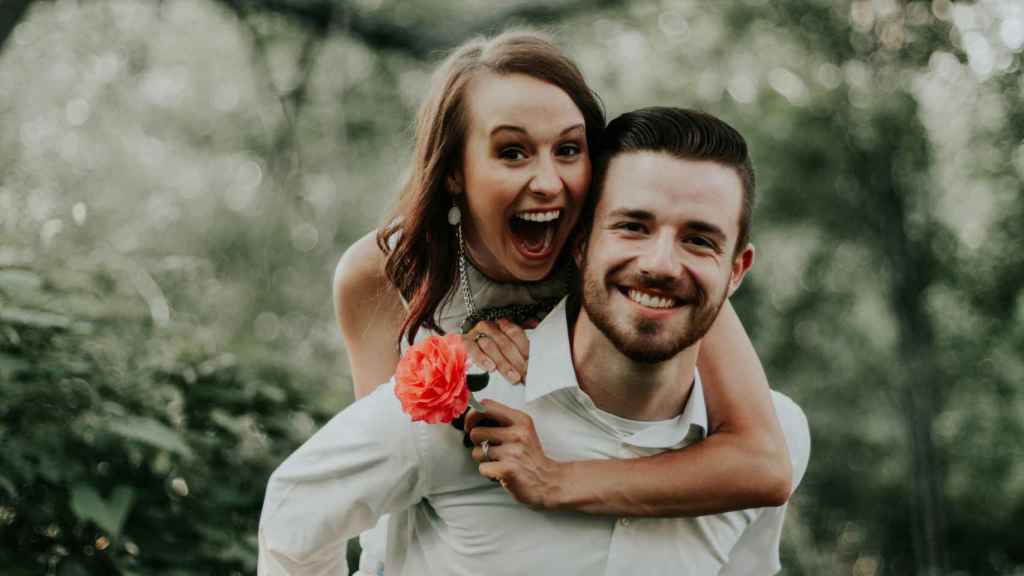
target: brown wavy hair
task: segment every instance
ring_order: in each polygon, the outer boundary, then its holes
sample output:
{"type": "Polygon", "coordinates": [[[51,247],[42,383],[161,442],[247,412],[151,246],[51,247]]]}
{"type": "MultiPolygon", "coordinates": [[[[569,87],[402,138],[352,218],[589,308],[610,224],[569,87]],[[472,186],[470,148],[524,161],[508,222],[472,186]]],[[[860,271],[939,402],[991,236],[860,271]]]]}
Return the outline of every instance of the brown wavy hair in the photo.
{"type": "Polygon", "coordinates": [[[408,312],[400,333],[411,343],[417,331],[423,326],[438,332],[444,332],[435,322],[435,311],[452,296],[458,282],[457,241],[454,227],[446,222],[452,199],[445,184],[448,176],[460,166],[468,127],[466,95],[468,83],[480,72],[489,72],[501,75],[524,74],[559,87],[569,95],[584,117],[588,150],[596,150],[605,124],[605,115],[600,101],[586,83],[579,69],[547,35],[533,31],[509,31],[492,38],[478,37],[466,42],[454,50],[434,73],[429,91],[417,114],[414,156],[397,207],[377,234],[378,247],[387,255],[385,269],[388,278],[407,302],[408,312]]]}

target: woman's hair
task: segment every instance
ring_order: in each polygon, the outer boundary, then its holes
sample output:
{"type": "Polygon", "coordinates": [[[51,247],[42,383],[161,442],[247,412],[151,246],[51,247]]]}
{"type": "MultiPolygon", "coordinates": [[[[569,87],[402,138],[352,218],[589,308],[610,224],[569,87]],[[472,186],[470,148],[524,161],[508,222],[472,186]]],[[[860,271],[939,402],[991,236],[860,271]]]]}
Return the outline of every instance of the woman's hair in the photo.
{"type": "Polygon", "coordinates": [[[447,214],[453,203],[445,181],[461,164],[469,117],[466,94],[469,83],[481,71],[500,75],[523,74],[559,87],[571,98],[584,117],[588,150],[595,150],[605,124],[604,112],[599,100],[586,83],[579,69],[548,36],[533,31],[510,31],[490,39],[478,36],[456,48],[434,73],[429,91],[417,114],[414,157],[396,209],[377,235],[377,244],[387,255],[385,269],[388,278],[407,302],[408,311],[400,333],[411,343],[417,331],[423,326],[439,332],[443,331],[435,322],[434,312],[451,296],[457,284],[458,250],[455,229],[447,222],[447,214]]]}

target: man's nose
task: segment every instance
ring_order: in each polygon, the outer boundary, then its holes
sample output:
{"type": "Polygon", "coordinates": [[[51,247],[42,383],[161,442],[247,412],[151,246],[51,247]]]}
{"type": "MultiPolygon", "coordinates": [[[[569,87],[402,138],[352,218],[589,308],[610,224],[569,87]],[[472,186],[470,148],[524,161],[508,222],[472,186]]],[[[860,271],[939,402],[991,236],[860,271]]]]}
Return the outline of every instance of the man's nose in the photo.
{"type": "Polygon", "coordinates": [[[666,232],[654,236],[639,259],[639,270],[647,276],[676,279],[680,276],[682,267],[678,246],[674,235],[666,232]]]}
{"type": "Polygon", "coordinates": [[[536,196],[546,200],[550,199],[558,195],[561,191],[563,187],[562,180],[556,166],[553,158],[542,156],[537,159],[536,167],[529,184],[529,191],[536,196]]]}

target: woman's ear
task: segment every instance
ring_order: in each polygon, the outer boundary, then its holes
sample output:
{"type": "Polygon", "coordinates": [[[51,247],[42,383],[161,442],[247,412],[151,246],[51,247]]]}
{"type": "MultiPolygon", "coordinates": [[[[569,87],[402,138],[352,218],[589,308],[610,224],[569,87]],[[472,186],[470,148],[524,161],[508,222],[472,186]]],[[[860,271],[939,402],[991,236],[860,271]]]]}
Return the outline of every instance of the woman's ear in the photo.
{"type": "Polygon", "coordinates": [[[455,170],[446,177],[445,182],[446,189],[449,194],[453,196],[458,196],[464,193],[464,190],[461,173],[457,170],[455,170]]]}

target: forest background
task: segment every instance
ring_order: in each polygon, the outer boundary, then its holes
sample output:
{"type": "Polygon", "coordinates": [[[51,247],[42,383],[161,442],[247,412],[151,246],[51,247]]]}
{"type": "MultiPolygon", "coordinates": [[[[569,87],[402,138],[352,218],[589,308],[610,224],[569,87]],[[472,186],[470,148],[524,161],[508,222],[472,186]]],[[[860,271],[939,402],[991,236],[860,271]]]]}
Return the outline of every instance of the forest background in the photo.
{"type": "Polygon", "coordinates": [[[759,261],[735,301],[775,387],[793,397],[809,415],[814,443],[810,468],[790,507],[783,543],[784,575],[1024,574],[1024,357],[1024,74],[1024,4],[1014,0],[934,1],[862,0],[585,1],[377,0],[3,0],[0,4],[0,537],[0,563],[5,574],[253,574],[255,537],[263,487],[272,468],[353,396],[344,350],[333,319],[329,280],[338,257],[351,242],[378,224],[394,199],[409,154],[412,117],[432,69],[446,49],[471,36],[525,23],[553,30],[602,97],[610,116],[654,103],[702,108],[738,126],[751,142],[763,197],[754,219],[759,261]]]}

